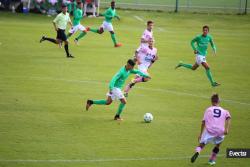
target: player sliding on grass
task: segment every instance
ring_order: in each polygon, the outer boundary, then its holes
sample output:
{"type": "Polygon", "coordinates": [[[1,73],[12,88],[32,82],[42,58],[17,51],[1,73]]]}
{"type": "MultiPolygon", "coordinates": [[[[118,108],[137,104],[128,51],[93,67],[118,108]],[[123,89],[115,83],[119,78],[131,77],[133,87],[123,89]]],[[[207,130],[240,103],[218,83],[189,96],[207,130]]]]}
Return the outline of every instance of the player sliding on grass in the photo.
{"type": "Polygon", "coordinates": [[[63,4],[62,7],[62,12],[56,16],[57,17],[53,20],[53,24],[56,32],[57,32],[57,36],[56,39],[45,37],[47,36],[43,36],[40,40],[40,43],[46,40],[56,44],[60,44],[58,45],[61,46],[61,43],[64,42],[64,48],[68,59],[69,58],[74,58],[69,52],[68,45],[68,41],[65,32],[66,27],[68,23],[69,23],[72,28],[72,23],[70,19],[69,13],[67,13],[67,6],[63,4]]]}
{"type": "Polygon", "coordinates": [[[83,13],[82,9],[83,7],[83,3],[80,1],[78,1],[76,6],[76,2],[74,2],[73,20],[73,27],[70,29],[68,34],[67,37],[68,38],[72,35],[79,30],[81,31],[81,32],[78,37],[75,38],[74,41],[77,45],[78,44],[78,40],[85,36],[87,33],[87,29],[83,26],[82,26],[80,22],[83,17],[83,13]]]}
{"type": "MultiPolygon", "coordinates": [[[[157,50],[154,46],[154,42],[152,38],[148,40],[148,44],[147,46],[143,46],[143,45],[138,48],[135,53],[135,59],[138,65],[138,69],[142,72],[146,74],[148,74],[148,70],[157,59],[158,59],[157,50]]],[[[124,92],[125,92],[125,95],[127,98],[129,90],[137,83],[142,82],[146,82],[151,79],[140,76],[137,75],[134,80],[127,85],[124,92]]]]}
{"type": "Polygon", "coordinates": [[[196,147],[195,152],[196,153],[192,156],[191,161],[193,163],[199,155],[201,151],[205,146],[207,144],[211,142],[216,145],[213,149],[208,163],[213,166],[216,162],[216,157],[219,152],[219,148],[224,139],[224,135],[228,135],[231,118],[230,113],[226,110],[219,106],[219,104],[220,100],[218,94],[214,94],[211,98],[212,106],[206,109],[203,120],[202,121],[201,127],[201,131],[198,137],[198,140],[200,144],[196,147]]]}
{"type": "Polygon", "coordinates": [[[219,83],[215,82],[212,76],[209,65],[208,64],[206,61],[206,57],[207,53],[208,43],[210,43],[213,49],[214,53],[215,56],[216,54],[216,47],[213,41],[212,36],[209,35],[209,27],[207,26],[203,26],[203,34],[197,36],[191,41],[191,45],[196,55],[196,61],[194,65],[190,64],[186,64],[181,62],[176,66],[176,69],[180,67],[184,67],[193,70],[195,70],[201,65],[205,68],[206,72],[206,74],[210,82],[213,87],[221,85],[219,83]],[[196,46],[195,47],[195,42],[198,45],[196,46]]]}
{"type": "Polygon", "coordinates": [[[110,8],[106,10],[104,14],[101,14],[105,17],[105,21],[104,19],[103,23],[99,29],[96,29],[90,28],[90,31],[101,34],[105,31],[103,30],[108,30],[110,32],[111,36],[113,42],[115,47],[119,47],[123,44],[117,43],[117,42],[113,28],[112,24],[112,20],[115,16],[118,20],[120,20],[119,16],[116,14],[115,5],[115,1],[113,1],[111,2],[111,6],[110,8]]]}
{"type": "Polygon", "coordinates": [[[109,84],[109,93],[107,93],[107,99],[105,100],[87,100],[86,109],[87,111],[92,104],[101,105],[109,105],[111,104],[113,100],[119,99],[121,103],[120,104],[116,114],[114,118],[114,120],[122,120],[122,118],[120,116],[127,102],[126,99],[123,94],[122,90],[121,90],[126,80],[130,74],[137,74],[141,76],[146,78],[150,78],[149,76],[143,73],[138,70],[133,69],[135,64],[136,63],[132,60],[130,58],[127,62],[127,64],[118,71],[113,77],[109,84]]]}
{"type": "Polygon", "coordinates": [[[141,46],[146,47],[148,46],[148,43],[150,39],[153,39],[154,41],[153,34],[153,30],[154,22],[150,20],[150,21],[147,22],[147,27],[143,33],[142,37],[141,38],[141,46]]]}

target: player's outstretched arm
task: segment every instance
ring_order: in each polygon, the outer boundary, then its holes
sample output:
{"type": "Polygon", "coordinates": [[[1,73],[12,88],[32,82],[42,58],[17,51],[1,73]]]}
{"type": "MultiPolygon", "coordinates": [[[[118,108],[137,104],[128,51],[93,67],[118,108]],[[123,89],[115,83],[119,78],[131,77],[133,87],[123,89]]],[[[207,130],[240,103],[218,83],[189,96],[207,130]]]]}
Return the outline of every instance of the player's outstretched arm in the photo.
{"type": "Polygon", "coordinates": [[[231,122],[231,118],[230,117],[226,119],[225,124],[225,130],[224,135],[227,135],[229,133],[229,129],[231,122]]]}
{"type": "Polygon", "coordinates": [[[197,54],[197,49],[195,45],[195,44],[197,41],[198,37],[195,37],[195,38],[191,40],[191,46],[194,51],[195,54],[197,54]]]}
{"type": "Polygon", "coordinates": [[[205,121],[203,119],[201,126],[201,128],[200,133],[198,137],[198,141],[199,143],[203,132],[205,128],[205,121]]]}
{"type": "Polygon", "coordinates": [[[210,44],[213,50],[214,56],[216,56],[216,47],[213,41],[212,37],[211,36],[210,43],[210,44]]]}

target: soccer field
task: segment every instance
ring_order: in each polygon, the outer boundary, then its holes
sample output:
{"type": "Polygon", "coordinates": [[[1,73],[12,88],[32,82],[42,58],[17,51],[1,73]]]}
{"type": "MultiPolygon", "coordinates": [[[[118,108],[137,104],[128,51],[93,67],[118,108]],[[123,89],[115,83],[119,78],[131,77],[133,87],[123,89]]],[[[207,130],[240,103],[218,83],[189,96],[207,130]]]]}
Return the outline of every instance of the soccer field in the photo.
{"type": "MultiPolygon", "coordinates": [[[[176,14],[136,11],[117,11],[122,20],[113,22],[118,41],[124,45],[120,48],[114,48],[109,33],[98,35],[90,32],[81,40],[79,46],[75,45],[71,36],[69,49],[76,58],[67,60],[63,49],[48,42],[38,43],[43,33],[54,38],[55,34],[52,23],[53,17],[32,14],[26,15],[0,12],[0,167],[55,167],[59,166],[72,167],[93,167],[97,166],[108,167],[118,166],[123,167],[188,167],[192,166],[199,167],[207,166],[208,157],[213,147],[209,144],[194,164],[190,164],[190,158],[193,154],[196,144],[204,111],[210,104],[210,95],[215,92],[219,93],[222,99],[221,105],[230,111],[232,118],[231,128],[221,147],[216,166],[221,167],[247,167],[250,163],[250,159],[225,159],[226,148],[250,148],[250,123],[250,71],[249,67],[250,35],[250,16],[226,15],[187,14],[176,14]],[[155,23],[154,34],[159,55],[159,61],[154,64],[150,70],[152,78],[149,82],[136,85],[129,95],[127,104],[122,116],[125,121],[119,122],[112,120],[119,103],[116,102],[109,106],[93,106],[88,113],[84,110],[86,99],[104,99],[108,90],[108,83],[112,77],[132,56],[139,43],[141,35],[145,27],[143,20],[153,19],[155,23]],[[212,89],[202,67],[195,71],[183,69],[173,69],[180,60],[190,63],[194,63],[194,56],[189,41],[196,35],[201,33],[201,27],[205,24],[210,25],[210,31],[218,48],[217,56],[213,56],[210,47],[207,59],[212,71],[215,80],[223,85],[212,89]],[[153,123],[143,123],[143,116],[147,112],[151,112],[154,116],[153,123]]],[[[83,26],[99,27],[104,19],[94,18],[88,18],[82,21],[83,26]]]]}

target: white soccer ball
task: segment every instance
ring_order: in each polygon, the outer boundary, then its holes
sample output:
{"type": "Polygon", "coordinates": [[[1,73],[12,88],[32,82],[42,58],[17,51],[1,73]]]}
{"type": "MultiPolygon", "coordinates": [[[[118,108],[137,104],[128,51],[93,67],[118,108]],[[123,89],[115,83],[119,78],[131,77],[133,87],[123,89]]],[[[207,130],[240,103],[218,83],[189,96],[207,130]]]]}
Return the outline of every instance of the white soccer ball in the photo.
{"type": "Polygon", "coordinates": [[[153,115],[150,113],[146,113],[144,116],[144,120],[146,123],[150,123],[153,119],[153,115]]]}

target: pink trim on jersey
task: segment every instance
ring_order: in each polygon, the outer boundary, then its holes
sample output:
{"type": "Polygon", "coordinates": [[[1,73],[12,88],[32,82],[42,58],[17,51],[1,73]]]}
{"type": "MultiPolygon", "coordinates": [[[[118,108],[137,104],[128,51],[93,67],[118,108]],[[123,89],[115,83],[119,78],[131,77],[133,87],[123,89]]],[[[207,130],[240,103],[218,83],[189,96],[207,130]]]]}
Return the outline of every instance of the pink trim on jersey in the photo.
{"type": "Polygon", "coordinates": [[[231,118],[231,116],[229,112],[221,107],[217,106],[212,106],[208,108],[207,108],[204,114],[203,121],[205,121],[206,130],[212,135],[216,136],[220,136],[224,135],[225,127],[225,123],[226,119],[231,118]]]}

